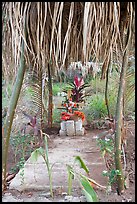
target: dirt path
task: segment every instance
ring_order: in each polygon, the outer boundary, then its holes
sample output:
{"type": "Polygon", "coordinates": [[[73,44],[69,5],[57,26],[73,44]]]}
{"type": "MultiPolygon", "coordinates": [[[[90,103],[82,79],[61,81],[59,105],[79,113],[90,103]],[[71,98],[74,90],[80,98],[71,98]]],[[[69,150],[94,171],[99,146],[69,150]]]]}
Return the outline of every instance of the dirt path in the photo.
{"type": "MultiPolygon", "coordinates": [[[[101,175],[103,170],[105,170],[105,165],[100,153],[98,146],[97,148],[97,143],[95,138],[95,134],[91,132],[87,132],[87,134],[83,136],[65,137],[61,137],[59,136],[55,138],[53,142],[53,146],[49,148],[49,155],[50,161],[54,162],[53,163],[58,161],[59,162],[57,166],[54,168],[58,168],[55,170],[58,174],[59,171],[63,173],[64,172],[62,171],[66,169],[66,164],[68,164],[72,165],[74,161],[74,157],[76,156],[80,156],[84,161],[88,167],[90,172],[91,177],[101,184],[102,185],[106,185],[107,180],[101,175]]],[[[65,178],[61,173],[62,177],[56,177],[56,181],[59,185],[60,182],[64,186],[65,178]]]]}
{"type": "MultiPolygon", "coordinates": [[[[67,136],[62,137],[57,134],[51,134],[48,140],[49,152],[49,160],[51,164],[55,163],[52,170],[53,178],[53,183],[54,199],[51,198],[49,194],[49,182],[47,172],[45,168],[41,170],[39,165],[37,166],[38,176],[37,178],[41,180],[43,188],[40,191],[38,183],[34,182],[31,180],[27,181],[27,184],[33,185],[33,189],[27,189],[23,192],[18,192],[20,183],[16,187],[9,190],[7,192],[3,197],[3,202],[8,202],[9,200],[15,202],[75,202],[83,202],[84,198],[81,192],[81,189],[77,180],[73,180],[72,190],[73,188],[72,194],[72,198],[67,195],[68,188],[68,184],[67,169],[66,164],[72,165],[75,156],[80,156],[84,161],[88,167],[90,173],[90,177],[103,186],[107,186],[107,178],[102,175],[102,171],[106,169],[104,161],[102,157],[98,146],[97,145],[96,137],[98,133],[102,132],[104,130],[88,130],[84,136],[75,136],[71,137],[67,136]]],[[[129,189],[127,189],[124,195],[118,196],[116,192],[112,192],[108,196],[104,190],[97,189],[96,191],[100,202],[134,202],[135,198],[134,199],[135,191],[134,185],[131,185],[129,189]]],[[[18,183],[19,181],[18,173],[12,181],[17,180],[18,183]]],[[[32,171],[30,170],[29,178],[33,177],[32,171]]],[[[130,137],[132,140],[132,147],[133,145],[133,139],[130,137]]]]}
{"type": "MultiPolygon", "coordinates": [[[[106,178],[102,176],[102,171],[105,170],[105,165],[96,142],[95,133],[90,131],[91,132],[87,132],[84,136],[76,136],[70,137],[68,136],[64,137],[59,136],[59,135],[55,137],[51,134],[49,140],[48,138],[49,148],[49,159],[50,163],[55,165],[54,166],[52,171],[53,179],[53,188],[55,192],[57,189],[61,189],[62,192],[66,192],[67,194],[68,188],[68,179],[67,168],[66,164],[72,165],[74,161],[75,156],[80,156],[86,164],[89,169],[90,175],[90,177],[100,184],[106,186],[107,184],[107,180],[106,178]]],[[[31,176],[29,176],[30,181],[29,179],[27,182],[27,186],[29,186],[29,182],[33,188],[33,190],[40,190],[49,189],[49,183],[47,173],[45,169],[45,173],[43,183],[43,189],[39,189],[39,185],[35,183],[33,185],[33,181],[30,178],[33,174],[31,170],[31,176]]],[[[79,181],[74,179],[72,189],[73,187],[72,195],[75,196],[82,195],[81,192],[80,186],[78,182],[79,181]]],[[[20,180],[19,173],[18,173],[14,179],[12,181],[10,185],[10,189],[18,190],[20,189],[19,178],[20,180]],[[14,185],[17,181],[18,184],[14,185]]],[[[77,165],[76,168],[78,170],[80,169],[77,165]]],[[[86,175],[84,171],[82,173],[86,175]]],[[[25,200],[25,198],[22,193],[23,198],[24,197],[25,200]]]]}

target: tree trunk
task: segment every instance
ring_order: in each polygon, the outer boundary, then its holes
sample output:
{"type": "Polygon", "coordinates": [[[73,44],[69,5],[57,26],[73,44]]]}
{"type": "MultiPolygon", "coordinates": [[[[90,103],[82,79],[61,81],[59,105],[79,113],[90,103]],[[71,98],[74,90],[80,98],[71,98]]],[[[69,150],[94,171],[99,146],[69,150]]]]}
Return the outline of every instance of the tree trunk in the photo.
{"type": "MultiPolygon", "coordinates": [[[[25,66],[24,49],[24,40],[22,39],[21,56],[20,62],[20,66],[18,71],[16,80],[14,85],[12,94],[9,106],[5,123],[4,128],[4,132],[5,142],[3,144],[2,154],[3,154],[2,158],[2,162],[3,178],[3,187],[5,190],[6,186],[6,174],[7,166],[8,150],[10,137],[11,129],[15,112],[15,111],[19,97],[21,88],[22,86],[23,81],[25,72],[25,66]]],[[[26,34],[26,28],[25,30],[25,36],[26,34]]]]}
{"type": "Polygon", "coordinates": [[[119,170],[120,174],[121,175],[117,175],[118,195],[119,194],[121,194],[124,190],[124,177],[122,168],[121,155],[121,141],[122,137],[123,119],[123,99],[125,87],[125,82],[126,70],[128,65],[129,49],[130,44],[131,40],[131,34],[129,30],[129,32],[128,39],[126,45],[126,47],[124,52],[123,57],[122,67],[120,75],[120,80],[118,94],[116,109],[116,122],[115,139],[115,162],[116,170],[119,170]]]}
{"type": "Polygon", "coordinates": [[[49,96],[48,111],[48,127],[51,128],[52,126],[52,121],[53,123],[52,119],[52,115],[53,105],[53,101],[52,86],[52,80],[51,76],[52,78],[50,69],[49,64],[48,62],[48,64],[48,82],[49,96]]]}
{"type": "Polygon", "coordinates": [[[108,118],[112,118],[110,116],[109,106],[108,101],[108,80],[109,76],[108,78],[109,73],[110,59],[109,61],[108,68],[106,72],[106,80],[105,93],[105,102],[107,109],[108,114],[108,118]]]}

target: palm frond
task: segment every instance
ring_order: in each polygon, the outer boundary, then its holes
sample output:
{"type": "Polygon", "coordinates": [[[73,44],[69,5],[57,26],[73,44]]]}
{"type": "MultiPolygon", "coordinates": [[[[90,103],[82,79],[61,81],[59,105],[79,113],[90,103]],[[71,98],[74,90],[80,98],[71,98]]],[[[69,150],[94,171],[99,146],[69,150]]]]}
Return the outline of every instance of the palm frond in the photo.
{"type": "MultiPolygon", "coordinates": [[[[116,52],[122,51],[124,50],[121,37],[122,29],[126,29],[126,23],[134,18],[134,6],[133,2],[127,2],[127,8],[131,15],[131,19],[127,16],[125,27],[122,26],[123,15],[122,10],[124,4],[117,2],[46,2],[14,2],[6,3],[3,3],[3,12],[8,18],[8,32],[3,34],[3,38],[6,42],[10,39],[5,36],[10,36],[11,51],[14,65],[14,73],[16,73],[19,61],[21,36],[22,38],[24,36],[22,26],[23,15],[27,15],[27,26],[29,35],[28,40],[26,43],[27,47],[25,56],[28,62],[29,63],[38,64],[38,67],[45,64],[44,71],[47,72],[47,65],[50,59],[52,61],[55,73],[63,65],[67,70],[66,66],[68,62],[80,60],[83,62],[88,61],[92,58],[95,61],[105,63],[106,58],[112,59],[112,50],[116,50],[116,52]]],[[[107,69],[107,65],[103,72],[105,73],[107,69]]],[[[132,28],[134,30],[133,25],[132,28]]]]}

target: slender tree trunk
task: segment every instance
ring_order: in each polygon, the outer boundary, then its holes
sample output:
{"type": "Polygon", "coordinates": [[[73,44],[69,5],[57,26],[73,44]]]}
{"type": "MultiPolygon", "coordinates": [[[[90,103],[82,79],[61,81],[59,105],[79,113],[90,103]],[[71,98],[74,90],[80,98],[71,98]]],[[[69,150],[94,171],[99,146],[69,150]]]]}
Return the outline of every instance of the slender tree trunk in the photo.
{"type": "Polygon", "coordinates": [[[49,64],[48,62],[48,81],[49,95],[48,111],[48,127],[50,127],[51,129],[52,125],[52,115],[53,105],[53,101],[52,86],[52,78],[50,69],[49,64]]]}
{"type": "Polygon", "coordinates": [[[107,109],[108,115],[109,119],[110,118],[110,114],[108,102],[108,79],[109,71],[110,59],[109,61],[108,68],[106,74],[106,80],[105,93],[105,101],[107,109]]]}
{"type": "Polygon", "coordinates": [[[121,141],[122,137],[123,119],[123,99],[125,87],[125,82],[126,70],[128,65],[129,49],[130,44],[131,40],[131,33],[128,33],[128,38],[125,50],[123,56],[122,68],[121,71],[120,76],[120,80],[118,94],[116,109],[116,122],[115,139],[115,162],[116,170],[119,170],[120,174],[121,175],[117,175],[117,177],[118,193],[121,194],[124,190],[124,177],[122,168],[121,155],[121,141]]]}
{"type": "MultiPolygon", "coordinates": [[[[6,174],[7,166],[8,150],[10,137],[11,129],[15,112],[15,111],[19,97],[21,88],[22,86],[23,81],[25,72],[25,65],[24,48],[24,40],[22,39],[21,56],[20,62],[20,66],[18,71],[16,80],[14,85],[12,94],[9,106],[5,123],[4,128],[4,132],[5,142],[3,144],[2,155],[3,153],[2,158],[3,182],[3,189],[7,188],[6,187],[6,174]]],[[[26,34],[26,28],[25,30],[25,36],[26,34]]]]}

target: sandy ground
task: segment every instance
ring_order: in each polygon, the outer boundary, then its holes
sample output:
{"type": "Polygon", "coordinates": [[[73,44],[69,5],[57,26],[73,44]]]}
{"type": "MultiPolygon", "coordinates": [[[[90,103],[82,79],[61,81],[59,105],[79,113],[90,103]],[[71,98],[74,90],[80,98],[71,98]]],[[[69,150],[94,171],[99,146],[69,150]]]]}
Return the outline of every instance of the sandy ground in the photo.
{"type": "MultiPolygon", "coordinates": [[[[71,137],[65,136],[60,137],[58,133],[60,128],[54,128],[52,129],[48,129],[46,130],[50,137],[48,140],[49,150],[49,157],[50,161],[54,162],[54,161],[65,164],[72,164],[75,156],[80,156],[85,162],[89,169],[90,173],[90,177],[94,179],[97,182],[102,185],[107,185],[107,178],[102,175],[102,171],[105,170],[105,164],[103,159],[101,156],[100,151],[95,138],[97,134],[105,130],[97,130],[89,128],[86,130],[86,134],[83,136],[75,136],[71,137]]],[[[116,191],[111,192],[108,196],[104,190],[96,189],[97,194],[100,202],[135,202],[135,124],[130,122],[128,129],[127,146],[126,150],[127,166],[127,171],[129,174],[129,188],[125,190],[122,196],[118,196],[116,191]]],[[[67,182],[66,171],[64,171],[63,166],[58,166],[58,164],[55,168],[54,172],[56,175],[56,181],[52,185],[58,184],[61,188],[54,189],[54,196],[55,194],[54,200],[50,198],[50,202],[59,202],[64,198],[61,193],[65,191],[64,196],[67,191],[67,182]]],[[[42,192],[36,191],[27,192],[21,193],[15,190],[9,190],[5,191],[13,194],[15,198],[24,199],[23,203],[27,201],[24,200],[30,199],[29,202],[32,202],[32,198],[39,197],[42,192]]],[[[72,196],[82,196],[81,190],[78,184],[74,182],[72,196]]],[[[12,150],[8,150],[10,151],[8,162],[8,171],[12,167],[14,163],[13,158],[13,154],[12,150]]],[[[46,199],[45,202],[49,202],[46,199]]],[[[66,200],[62,202],[67,202],[66,200]]],[[[35,201],[38,202],[40,201],[35,201]]],[[[69,201],[72,202],[74,201],[69,201]]]]}

